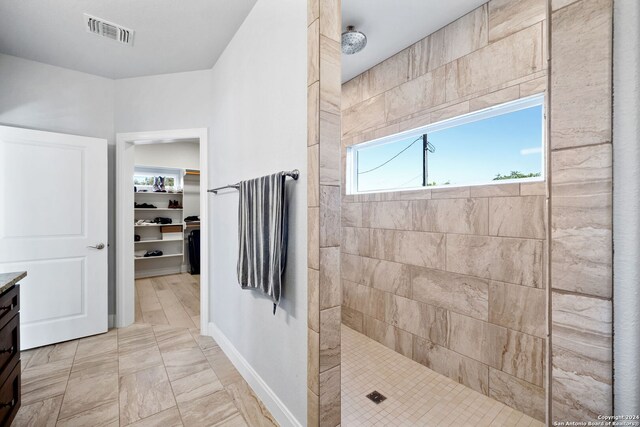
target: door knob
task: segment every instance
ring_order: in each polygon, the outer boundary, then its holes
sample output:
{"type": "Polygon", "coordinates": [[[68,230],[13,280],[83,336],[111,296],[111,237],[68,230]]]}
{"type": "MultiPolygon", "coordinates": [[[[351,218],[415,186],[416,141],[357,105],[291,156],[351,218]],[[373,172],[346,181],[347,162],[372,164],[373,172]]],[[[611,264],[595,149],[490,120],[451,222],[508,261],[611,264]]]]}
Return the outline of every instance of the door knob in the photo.
{"type": "Polygon", "coordinates": [[[98,243],[97,245],[93,246],[89,246],[87,247],[92,248],[100,250],[105,248],[105,244],[103,243],[98,243]]]}

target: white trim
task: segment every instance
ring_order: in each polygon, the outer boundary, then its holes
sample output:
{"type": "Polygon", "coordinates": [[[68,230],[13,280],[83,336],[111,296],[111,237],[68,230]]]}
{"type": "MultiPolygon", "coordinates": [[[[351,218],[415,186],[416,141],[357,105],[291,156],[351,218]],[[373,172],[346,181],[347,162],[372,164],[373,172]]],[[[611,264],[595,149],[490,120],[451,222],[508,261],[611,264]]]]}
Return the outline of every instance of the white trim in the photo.
{"type": "Polygon", "coordinates": [[[391,192],[458,188],[465,187],[527,182],[545,181],[545,152],[544,148],[546,131],[545,124],[546,110],[544,93],[530,96],[472,112],[434,123],[350,146],[346,150],[346,195],[352,195],[391,192]],[[359,150],[378,146],[397,141],[401,139],[410,138],[470,123],[529,108],[540,105],[543,117],[542,126],[541,177],[482,182],[467,184],[459,184],[428,186],[421,186],[402,188],[381,189],[366,191],[357,191],[357,169],[354,165],[356,161],[359,150]]]}
{"type": "Polygon", "coordinates": [[[109,314],[108,317],[108,328],[110,329],[114,327],[115,327],[115,319],[116,315],[114,314],[109,314]]]}
{"type": "Polygon", "coordinates": [[[146,278],[166,275],[177,274],[185,272],[180,266],[175,266],[177,267],[165,268],[155,269],[151,269],[144,271],[139,271],[136,278],[146,278]]]}
{"type": "Polygon", "coordinates": [[[240,373],[281,426],[301,427],[303,425],[292,413],[235,347],[231,342],[215,324],[212,322],[208,324],[208,333],[218,344],[225,354],[240,373]]]}
{"type": "MultiPolygon", "coordinates": [[[[135,144],[164,143],[198,139],[200,153],[200,186],[202,190],[208,188],[208,157],[209,149],[207,128],[196,128],[145,132],[123,133],[116,134],[116,321],[116,327],[125,327],[133,323],[135,318],[134,297],[134,266],[133,211],[134,195],[132,188],[131,176],[134,169],[134,152],[133,148],[135,144]]],[[[209,205],[206,191],[200,191],[201,262],[200,283],[200,306],[201,330],[207,330],[209,315],[209,295],[208,278],[209,256],[208,213],[209,205]]]]}

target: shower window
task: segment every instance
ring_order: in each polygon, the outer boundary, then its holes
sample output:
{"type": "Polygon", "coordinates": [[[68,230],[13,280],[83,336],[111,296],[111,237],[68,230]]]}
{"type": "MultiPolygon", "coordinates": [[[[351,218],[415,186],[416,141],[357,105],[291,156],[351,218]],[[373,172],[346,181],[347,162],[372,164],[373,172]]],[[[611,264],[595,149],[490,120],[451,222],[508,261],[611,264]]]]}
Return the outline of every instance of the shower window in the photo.
{"type": "Polygon", "coordinates": [[[414,130],[349,147],[347,151],[347,187],[350,194],[412,189],[492,184],[510,182],[542,181],[544,177],[544,99],[542,95],[536,95],[430,125],[414,130]]]}

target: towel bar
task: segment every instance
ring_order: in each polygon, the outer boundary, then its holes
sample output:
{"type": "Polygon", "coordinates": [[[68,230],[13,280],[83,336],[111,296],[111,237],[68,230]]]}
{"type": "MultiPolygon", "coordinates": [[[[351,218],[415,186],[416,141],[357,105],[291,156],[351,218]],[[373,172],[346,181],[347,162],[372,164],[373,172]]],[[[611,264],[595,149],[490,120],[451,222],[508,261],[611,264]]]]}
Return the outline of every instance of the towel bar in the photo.
{"type": "MultiPolygon", "coordinates": [[[[219,190],[230,188],[238,189],[240,185],[240,183],[235,183],[237,184],[232,184],[212,189],[209,189],[206,191],[214,194],[217,194],[219,190]]],[[[283,174],[292,178],[295,180],[299,179],[300,172],[298,169],[295,169],[291,171],[284,171],[283,174]]]]}

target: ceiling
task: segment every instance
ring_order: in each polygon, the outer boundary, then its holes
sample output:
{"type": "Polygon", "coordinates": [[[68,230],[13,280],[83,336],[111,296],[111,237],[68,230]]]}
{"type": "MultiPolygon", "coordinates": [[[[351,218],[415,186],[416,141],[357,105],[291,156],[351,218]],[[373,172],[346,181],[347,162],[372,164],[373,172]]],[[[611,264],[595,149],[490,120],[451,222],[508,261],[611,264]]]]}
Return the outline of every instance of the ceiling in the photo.
{"type": "Polygon", "coordinates": [[[342,55],[342,81],[345,82],[360,74],[375,65],[485,3],[487,0],[417,0],[342,0],[342,22],[344,31],[348,25],[352,25],[367,36],[368,41],[365,49],[354,55],[342,55]]]}
{"type": "Polygon", "coordinates": [[[256,0],[37,0],[0,0],[0,52],[49,64],[115,79],[169,73],[207,69],[212,67],[255,4],[256,0]],[[84,13],[121,25],[135,31],[133,46],[127,46],[87,32],[83,18],[84,13]]]}

